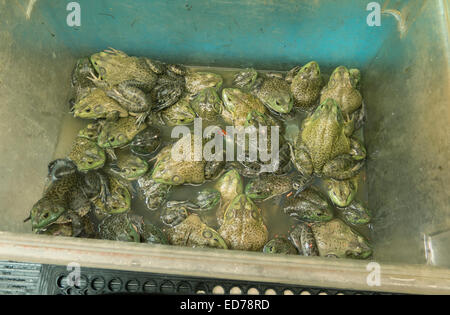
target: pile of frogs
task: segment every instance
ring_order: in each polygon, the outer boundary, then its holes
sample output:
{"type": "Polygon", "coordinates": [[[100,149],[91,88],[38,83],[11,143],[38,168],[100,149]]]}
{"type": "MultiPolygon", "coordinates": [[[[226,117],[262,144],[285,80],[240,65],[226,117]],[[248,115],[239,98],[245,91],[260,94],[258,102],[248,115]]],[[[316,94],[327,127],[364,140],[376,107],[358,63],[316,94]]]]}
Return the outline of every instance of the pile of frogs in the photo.
{"type": "Polygon", "coordinates": [[[67,157],[50,162],[45,189],[41,198],[32,208],[30,216],[33,231],[40,234],[187,246],[256,251],[267,253],[366,259],[373,254],[367,239],[356,228],[368,225],[371,219],[368,209],[356,198],[359,180],[366,156],[364,145],[355,135],[364,123],[365,109],[360,89],[361,75],[359,70],[338,66],[328,78],[322,74],[318,64],[313,61],[284,73],[243,69],[235,74],[231,86],[225,87],[222,75],[179,65],[169,64],[143,57],[134,57],[113,48],[78,60],[72,74],[71,112],[76,119],[90,120],[79,132],[67,157]],[[184,145],[194,147],[195,137],[164,141],[162,130],[167,127],[192,125],[195,118],[223,127],[278,126],[281,132],[278,168],[266,173],[263,161],[183,160],[173,159],[173,147],[186,140],[184,145]],[[269,199],[277,199],[276,215],[288,217],[294,223],[285,233],[269,239],[271,223],[259,205],[269,199]],[[180,186],[199,187],[187,200],[172,200],[171,191],[180,186]],[[151,222],[131,209],[134,198],[141,200],[156,219],[151,222]],[[287,136],[287,121],[299,127],[296,134],[287,136]]]}

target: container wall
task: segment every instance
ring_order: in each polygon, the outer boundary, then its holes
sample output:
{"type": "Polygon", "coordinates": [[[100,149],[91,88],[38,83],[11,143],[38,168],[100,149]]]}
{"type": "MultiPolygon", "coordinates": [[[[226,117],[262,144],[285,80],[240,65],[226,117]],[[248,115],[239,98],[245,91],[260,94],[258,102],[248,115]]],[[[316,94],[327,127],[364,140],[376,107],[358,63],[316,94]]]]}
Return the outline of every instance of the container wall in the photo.
{"type": "Polygon", "coordinates": [[[405,26],[390,37],[365,71],[364,82],[364,94],[368,107],[368,117],[365,133],[369,157],[368,162],[369,204],[375,215],[373,239],[376,246],[376,259],[409,263],[425,263],[427,255],[428,262],[450,266],[448,247],[450,224],[450,169],[449,158],[450,154],[449,59],[448,34],[448,7],[443,6],[447,1],[425,1],[420,9],[420,13],[414,19],[405,11],[399,11],[400,23],[405,26]],[[427,245],[428,254],[424,245],[424,236],[432,237],[431,243],[427,245]]]}

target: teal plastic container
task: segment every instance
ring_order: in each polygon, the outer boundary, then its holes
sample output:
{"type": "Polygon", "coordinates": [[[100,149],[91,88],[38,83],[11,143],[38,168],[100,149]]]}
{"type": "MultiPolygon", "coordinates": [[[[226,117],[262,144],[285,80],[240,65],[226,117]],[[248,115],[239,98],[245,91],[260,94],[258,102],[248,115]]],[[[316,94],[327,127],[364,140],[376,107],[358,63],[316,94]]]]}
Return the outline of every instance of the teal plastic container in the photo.
{"type": "Polygon", "coordinates": [[[30,227],[22,222],[42,191],[47,162],[53,157],[65,115],[69,109],[67,104],[70,87],[70,73],[76,59],[110,47],[125,51],[131,55],[141,55],[169,62],[200,66],[252,68],[283,71],[315,59],[326,73],[340,65],[360,68],[362,72],[362,92],[367,108],[367,120],[364,134],[368,153],[367,174],[369,206],[374,215],[372,241],[375,247],[375,260],[383,262],[428,264],[450,267],[450,252],[447,245],[450,240],[450,100],[449,7],[447,0],[384,0],[376,2],[360,0],[278,0],[215,0],[170,0],[105,0],[55,1],[49,0],[0,1],[0,210],[0,231],[30,233],[30,227]],[[76,25],[78,6],[80,10],[80,25],[76,25]],[[381,25],[376,26],[378,5],[381,25]]]}

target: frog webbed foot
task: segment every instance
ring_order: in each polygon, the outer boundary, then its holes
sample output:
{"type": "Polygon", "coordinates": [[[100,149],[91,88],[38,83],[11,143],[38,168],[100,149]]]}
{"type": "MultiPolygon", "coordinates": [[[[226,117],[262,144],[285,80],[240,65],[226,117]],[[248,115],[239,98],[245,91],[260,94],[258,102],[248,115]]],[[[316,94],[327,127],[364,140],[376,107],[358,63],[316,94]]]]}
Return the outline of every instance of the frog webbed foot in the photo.
{"type": "Polygon", "coordinates": [[[366,117],[366,106],[364,100],[363,100],[360,108],[352,114],[354,121],[354,130],[358,130],[364,125],[366,117]]]}
{"type": "Polygon", "coordinates": [[[349,154],[345,154],[339,156],[332,160],[327,162],[324,166],[322,170],[323,175],[329,178],[332,178],[338,180],[346,180],[351,178],[357,175],[360,171],[364,164],[364,160],[357,161],[349,154]]]}

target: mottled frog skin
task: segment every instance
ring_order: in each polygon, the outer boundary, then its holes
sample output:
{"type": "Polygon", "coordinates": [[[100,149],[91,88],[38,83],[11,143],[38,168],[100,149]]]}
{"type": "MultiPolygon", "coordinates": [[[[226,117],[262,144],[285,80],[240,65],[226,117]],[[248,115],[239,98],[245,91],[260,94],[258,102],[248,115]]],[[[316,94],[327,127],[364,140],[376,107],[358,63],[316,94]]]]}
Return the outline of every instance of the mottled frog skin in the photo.
{"type": "Polygon", "coordinates": [[[297,249],[300,255],[307,256],[319,256],[319,251],[310,225],[305,223],[299,222],[292,230],[289,234],[289,238],[294,245],[297,249]]]}
{"type": "Polygon", "coordinates": [[[221,194],[221,206],[217,209],[216,214],[217,221],[219,225],[222,225],[224,218],[224,214],[226,210],[232,201],[239,195],[243,194],[244,190],[242,178],[237,170],[232,169],[227,172],[218,180],[214,186],[221,194]]]}
{"type": "Polygon", "coordinates": [[[224,220],[218,232],[229,245],[231,249],[255,251],[261,250],[268,240],[268,231],[263,221],[261,211],[253,202],[250,198],[243,194],[236,197],[227,208],[224,215],[224,220]]]}
{"type": "Polygon", "coordinates": [[[174,245],[192,247],[207,247],[225,249],[229,248],[221,236],[213,229],[204,224],[197,215],[191,214],[181,223],[172,228],[167,232],[170,244],[174,245]]]}
{"type": "Polygon", "coordinates": [[[300,221],[307,222],[317,222],[328,221],[333,218],[333,211],[331,207],[325,197],[316,189],[311,187],[306,189],[297,195],[292,195],[285,198],[283,209],[284,213],[300,221]]]}
{"type": "Polygon", "coordinates": [[[264,114],[266,111],[265,107],[260,100],[251,94],[235,88],[225,88],[222,92],[222,99],[224,103],[224,108],[222,112],[222,116],[225,121],[226,122],[233,125],[237,127],[245,127],[247,120],[247,116],[253,111],[264,114]]]}
{"type": "Polygon", "coordinates": [[[278,237],[271,240],[264,246],[263,251],[264,253],[273,254],[277,254],[294,255],[298,253],[297,250],[289,240],[285,238],[281,237],[278,237]]]}
{"type": "Polygon", "coordinates": [[[130,143],[137,134],[146,129],[147,125],[145,124],[136,124],[136,119],[132,117],[127,117],[125,118],[121,118],[114,122],[105,122],[97,141],[98,145],[102,148],[108,149],[113,148],[119,148],[124,146],[130,143]]]}
{"type": "Polygon", "coordinates": [[[186,89],[188,93],[194,95],[206,88],[214,88],[218,92],[221,88],[223,84],[223,79],[220,75],[208,72],[190,72],[185,75],[186,89]]]}
{"type": "Polygon", "coordinates": [[[340,66],[334,70],[326,87],[323,89],[321,97],[321,103],[331,98],[337,103],[344,115],[349,115],[361,107],[362,103],[362,97],[357,88],[357,86],[360,80],[360,73],[358,69],[353,69],[350,72],[345,66],[340,66]]]}
{"type": "Polygon", "coordinates": [[[80,137],[77,137],[71,151],[68,156],[69,159],[75,163],[79,171],[86,172],[90,170],[95,170],[100,168],[104,166],[106,159],[105,151],[94,142],[88,139],[80,137]]]}
{"type": "Polygon", "coordinates": [[[324,257],[350,258],[361,259],[368,259],[372,254],[372,250],[368,241],[361,235],[354,231],[341,220],[339,219],[335,219],[328,222],[313,224],[311,227],[314,234],[320,255],[324,257]]]}
{"type": "Polygon", "coordinates": [[[154,181],[170,185],[195,184],[202,184],[205,180],[205,168],[206,164],[205,160],[196,161],[194,155],[194,137],[183,137],[173,145],[170,145],[161,150],[157,156],[156,163],[152,175],[154,181]],[[173,151],[179,153],[174,156],[172,151],[173,151]]]}
{"type": "Polygon", "coordinates": [[[295,106],[301,109],[306,110],[311,110],[317,105],[323,85],[323,82],[319,66],[316,61],[311,61],[299,69],[295,68],[291,70],[293,77],[291,83],[291,90],[295,100],[295,106]]]}

